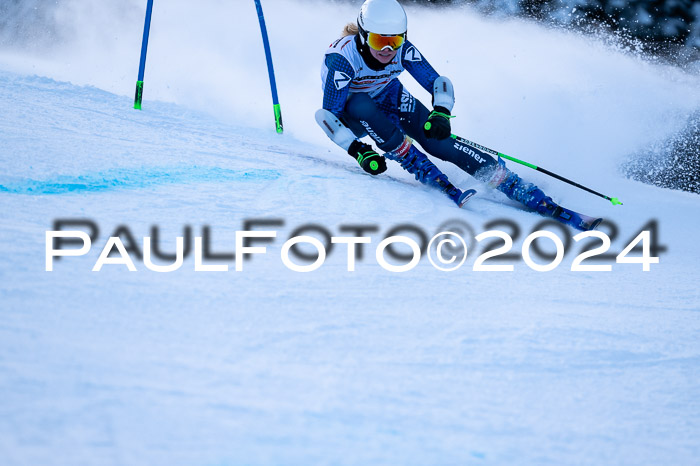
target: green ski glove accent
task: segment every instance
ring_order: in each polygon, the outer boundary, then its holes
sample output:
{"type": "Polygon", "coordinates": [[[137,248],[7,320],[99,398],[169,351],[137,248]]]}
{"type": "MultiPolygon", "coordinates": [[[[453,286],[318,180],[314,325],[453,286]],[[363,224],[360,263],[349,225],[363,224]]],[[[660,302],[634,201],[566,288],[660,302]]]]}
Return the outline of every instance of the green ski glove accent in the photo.
{"type": "Polygon", "coordinates": [[[350,146],[348,153],[355,158],[364,171],[372,175],[377,175],[384,172],[387,168],[385,158],[377,153],[370,145],[362,143],[356,139],[350,146]]]}
{"type": "Polygon", "coordinates": [[[432,138],[442,140],[450,137],[451,133],[451,125],[449,120],[455,117],[450,114],[449,110],[439,106],[438,105],[430,114],[424,126],[424,132],[427,138],[432,139],[432,138]]]}

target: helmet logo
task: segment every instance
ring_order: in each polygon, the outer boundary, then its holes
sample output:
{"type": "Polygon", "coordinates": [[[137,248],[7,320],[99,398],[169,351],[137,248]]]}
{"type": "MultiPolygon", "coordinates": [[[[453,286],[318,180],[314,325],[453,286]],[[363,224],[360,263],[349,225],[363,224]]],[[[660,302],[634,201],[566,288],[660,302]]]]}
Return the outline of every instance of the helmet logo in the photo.
{"type": "Polygon", "coordinates": [[[343,72],[339,71],[335,71],[334,78],[334,83],[337,90],[339,90],[343,88],[349,84],[351,80],[351,77],[347,74],[343,72]]]}

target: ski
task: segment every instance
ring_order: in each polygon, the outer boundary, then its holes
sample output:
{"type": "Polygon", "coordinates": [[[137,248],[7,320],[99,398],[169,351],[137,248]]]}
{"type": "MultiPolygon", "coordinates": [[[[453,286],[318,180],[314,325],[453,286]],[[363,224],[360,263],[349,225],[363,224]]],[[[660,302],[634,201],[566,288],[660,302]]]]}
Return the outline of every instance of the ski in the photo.
{"type": "Polygon", "coordinates": [[[601,223],[603,219],[581,214],[572,210],[556,205],[556,208],[547,211],[544,215],[570,226],[578,230],[585,231],[589,231],[594,229],[601,223]]]}
{"type": "Polygon", "coordinates": [[[464,191],[457,201],[457,205],[461,208],[463,208],[466,203],[477,193],[477,191],[473,189],[469,189],[464,191]]]}

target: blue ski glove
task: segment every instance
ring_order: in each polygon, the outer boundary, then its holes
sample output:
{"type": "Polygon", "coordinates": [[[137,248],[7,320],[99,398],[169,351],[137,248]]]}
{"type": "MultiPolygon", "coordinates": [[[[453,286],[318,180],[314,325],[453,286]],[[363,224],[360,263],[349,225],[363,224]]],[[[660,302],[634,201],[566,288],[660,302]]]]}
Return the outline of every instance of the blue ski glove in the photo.
{"type": "Polygon", "coordinates": [[[372,175],[377,175],[386,171],[387,167],[385,158],[377,153],[370,145],[354,140],[351,144],[348,150],[349,154],[358,161],[358,163],[364,171],[372,175]]]}
{"type": "Polygon", "coordinates": [[[442,140],[451,136],[451,129],[450,118],[453,118],[449,110],[440,106],[436,106],[429,116],[427,121],[424,126],[424,132],[427,138],[442,140]]]}

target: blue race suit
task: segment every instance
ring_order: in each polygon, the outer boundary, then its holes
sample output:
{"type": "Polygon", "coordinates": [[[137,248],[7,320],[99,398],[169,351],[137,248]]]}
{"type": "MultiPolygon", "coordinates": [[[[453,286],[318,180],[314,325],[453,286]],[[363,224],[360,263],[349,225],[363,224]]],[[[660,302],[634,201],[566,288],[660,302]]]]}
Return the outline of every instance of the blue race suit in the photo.
{"type": "Polygon", "coordinates": [[[428,139],[423,132],[423,127],[431,112],[406,90],[397,78],[405,68],[425,90],[432,95],[434,82],[440,76],[410,41],[405,41],[393,61],[385,66],[372,68],[363,57],[359,50],[361,45],[357,36],[346,36],[333,43],[326,53],[322,73],[324,91],[323,108],[333,113],[359,138],[369,135],[383,152],[391,152],[400,146],[407,135],[421,146],[429,154],[456,165],[468,173],[486,181],[491,177],[498,163],[491,155],[463,145],[451,138],[442,140],[428,139]]]}

